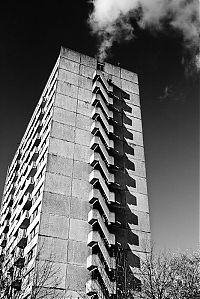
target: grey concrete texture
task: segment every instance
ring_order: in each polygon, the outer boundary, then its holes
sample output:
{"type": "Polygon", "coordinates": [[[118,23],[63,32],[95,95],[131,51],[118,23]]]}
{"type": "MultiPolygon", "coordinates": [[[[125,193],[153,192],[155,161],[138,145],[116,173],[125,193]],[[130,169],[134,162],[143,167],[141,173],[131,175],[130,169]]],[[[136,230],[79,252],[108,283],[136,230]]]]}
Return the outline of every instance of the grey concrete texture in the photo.
{"type": "MultiPolygon", "coordinates": [[[[41,240],[45,241],[46,252],[53,251],[56,256],[55,261],[62,265],[62,272],[65,283],[63,288],[85,293],[85,282],[89,279],[89,272],[86,268],[86,260],[90,249],[87,245],[87,238],[91,227],[86,220],[91,207],[88,200],[92,186],[89,182],[89,175],[92,169],[90,165],[90,157],[93,152],[90,148],[90,142],[93,136],[90,131],[92,122],[91,113],[93,108],[91,104],[92,94],[92,78],[97,66],[97,60],[68,49],[62,49],[59,69],[58,80],[54,104],[53,118],[50,135],[47,169],[46,174],[40,226],[41,240]]],[[[115,173],[115,182],[121,185],[121,190],[115,190],[117,207],[112,209],[116,214],[117,225],[109,228],[111,232],[116,234],[116,242],[121,245],[124,250],[127,250],[131,268],[137,267],[139,253],[144,252],[143,242],[150,242],[150,232],[147,190],[141,117],[138,82],[137,75],[124,69],[105,63],[105,76],[111,76],[115,85],[114,92],[119,98],[114,99],[114,105],[116,109],[114,116],[117,125],[114,126],[114,133],[119,137],[114,140],[115,148],[123,156],[115,156],[115,164],[120,170],[115,173]]]]}

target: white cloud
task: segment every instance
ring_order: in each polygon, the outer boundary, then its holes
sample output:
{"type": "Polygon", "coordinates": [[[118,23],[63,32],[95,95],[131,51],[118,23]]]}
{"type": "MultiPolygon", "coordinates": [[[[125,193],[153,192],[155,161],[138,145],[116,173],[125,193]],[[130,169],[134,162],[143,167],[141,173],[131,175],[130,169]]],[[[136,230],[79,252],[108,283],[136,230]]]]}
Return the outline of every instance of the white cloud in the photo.
{"type": "Polygon", "coordinates": [[[138,25],[142,28],[150,27],[156,30],[165,30],[162,21],[167,18],[169,24],[173,29],[178,31],[182,34],[185,47],[192,48],[193,53],[195,48],[198,53],[199,43],[199,14],[198,10],[199,0],[94,0],[93,5],[93,11],[90,16],[89,21],[93,32],[99,36],[100,43],[99,48],[99,58],[104,59],[108,52],[114,41],[120,41],[120,40],[133,38],[134,29],[130,23],[130,19],[134,16],[134,12],[137,16],[138,25]]]}

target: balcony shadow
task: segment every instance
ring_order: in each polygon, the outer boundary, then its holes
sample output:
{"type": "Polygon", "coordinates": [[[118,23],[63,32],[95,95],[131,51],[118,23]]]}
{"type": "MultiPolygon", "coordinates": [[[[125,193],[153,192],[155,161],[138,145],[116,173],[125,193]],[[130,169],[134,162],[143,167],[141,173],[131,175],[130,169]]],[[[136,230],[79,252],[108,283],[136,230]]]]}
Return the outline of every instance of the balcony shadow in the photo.
{"type": "Polygon", "coordinates": [[[116,205],[115,209],[116,219],[116,226],[111,228],[116,237],[117,251],[120,251],[120,257],[117,263],[117,269],[116,273],[117,277],[117,283],[119,286],[119,290],[125,289],[124,290],[123,294],[117,293],[119,299],[129,298],[133,298],[129,291],[138,288],[140,282],[134,275],[133,269],[140,267],[140,259],[136,252],[139,251],[141,241],[137,232],[139,221],[137,212],[129,208],[132,207],[137,206],[137,197],[129,191],[130,187],[134,189],[136,188],[136,180],[131,176],[129,174],[127,170],[135,171],[135,163],[129,159],[128,155],[134,158],[135,150],[134,152],[133,134],[125,125],[132,126],[132,119],[125,114],[124,112],[132,113],[132,109],[124,99],[130,100],[130,95],[118,87],[114,85],[113,90],[116,97],[114,100],[114,107],[119,111],[114,114],[114,131],[119,140],[114,140],[114,146],[116,151],[120,153],[119,157],[115,157],[115,165],[119,166],[119,171],[116,171],[115,176],[115,182],[120,185],[121,189],[115,192],[116,198],[116,205]],[[123,269],[122,265],[126,265],[125,269],[123,269]],[[131,140],[130,144],[127,140],[131,140]],[[126,296],[122,295],[126,293],[126,296]]]}

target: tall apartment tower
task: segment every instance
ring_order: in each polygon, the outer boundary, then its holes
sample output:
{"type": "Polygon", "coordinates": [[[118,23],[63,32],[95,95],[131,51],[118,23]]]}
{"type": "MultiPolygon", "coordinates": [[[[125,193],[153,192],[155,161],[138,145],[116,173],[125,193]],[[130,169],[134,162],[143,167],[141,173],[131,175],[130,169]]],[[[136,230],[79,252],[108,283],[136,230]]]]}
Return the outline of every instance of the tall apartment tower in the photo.
{"type": "MultiPolygon", "coordinates": [[[[46,291],[46,298],[56,298],[57,294],[62,294],[64,298],[90,298],[111,299],[134,298],[130,292],[140,284],[136,273],[140,263],[140,259],[145,253],[150,240],[150,229],[146,178],[138,78],[135,73],[107,63],[99,63],[96,59],[62,47],[59,57],[44,89],[13,160],[8,170],[1,208],[1,222],[0,233],[1,259],[3,263],[3,273],[7,278],[4,298],[10,294],[15,298],[30,299],[33,291],[33,279],[37,263],[50,262],[60,270],[55,273],[60,282],[55,286],[56,292],[53,297],[46,291]]],[[[50,285],[44,283],[41,288],[44,293],[50,285]]]]}

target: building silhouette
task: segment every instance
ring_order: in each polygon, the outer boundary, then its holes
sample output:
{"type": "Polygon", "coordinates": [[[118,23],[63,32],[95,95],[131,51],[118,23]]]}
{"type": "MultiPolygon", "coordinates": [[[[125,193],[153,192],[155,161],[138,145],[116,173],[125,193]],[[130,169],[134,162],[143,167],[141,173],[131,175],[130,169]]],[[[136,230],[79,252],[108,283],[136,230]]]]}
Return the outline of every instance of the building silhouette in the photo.
{"type": "Polygon", "coordinates": [[[66,298],[127,298],[131,298],[131,290],[139,286],[139,280],[135,273],[140,264],[140,259],[145,253],[150,240],[149,214],[144,153],[138,78],[135,73],[107,63],[100,63],[96,59],[62,47],[60,54],[37,105],[12,162],[8,170],[1,207],[1,222],[0,233],[1,259],[3,263],[3,272],[8,278],[5,295],[12,294],[13,298],[31,298],[33,276],[37,253],[42,261],[51,259],[54,264],[60,268],[56,275],[60,277],[59,289],[66,298]]]}

